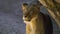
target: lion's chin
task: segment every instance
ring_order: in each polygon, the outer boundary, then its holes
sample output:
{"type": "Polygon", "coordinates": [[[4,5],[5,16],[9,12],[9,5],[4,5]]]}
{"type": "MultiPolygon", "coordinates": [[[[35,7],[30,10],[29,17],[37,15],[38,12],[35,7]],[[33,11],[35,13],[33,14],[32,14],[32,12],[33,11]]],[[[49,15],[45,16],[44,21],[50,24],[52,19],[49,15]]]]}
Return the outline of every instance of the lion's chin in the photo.
{"type": "Polygon", "coordinates": [[[28,23],[27,24],[31,22],[27,21],[24,21],[24,23],[28,23]]]}
{"type": "Polygon", "coordinates": [[[23,17],[24,24],[25,23],[29,23],[30,21],[30,20],[23,17]]]}

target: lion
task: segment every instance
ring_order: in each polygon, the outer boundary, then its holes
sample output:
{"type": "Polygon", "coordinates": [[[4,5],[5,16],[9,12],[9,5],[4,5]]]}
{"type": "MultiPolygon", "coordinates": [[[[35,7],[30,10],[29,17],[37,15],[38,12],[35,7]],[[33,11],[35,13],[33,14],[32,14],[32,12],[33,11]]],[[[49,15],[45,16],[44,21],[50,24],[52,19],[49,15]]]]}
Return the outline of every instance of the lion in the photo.
{"type": "Polygon", "coordinates": [[[44,14],[41,12],[40,13],[40,8],[38,4],[34,4],[30,3],[32,4],[24,3],[22,5],[23,16],[23,20],[26,25],[26,34],[53,34],[53,28],[51,20],[49,16],[50,15],[44,14]]]}

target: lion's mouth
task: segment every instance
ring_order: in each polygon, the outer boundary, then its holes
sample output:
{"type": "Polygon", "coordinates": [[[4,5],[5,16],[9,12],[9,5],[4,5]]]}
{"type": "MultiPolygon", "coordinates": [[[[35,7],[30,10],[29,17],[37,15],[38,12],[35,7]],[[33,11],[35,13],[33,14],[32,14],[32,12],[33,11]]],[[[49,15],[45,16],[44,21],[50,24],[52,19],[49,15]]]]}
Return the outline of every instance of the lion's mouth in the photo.
{"type": "Polygon", "coordinates": [[[30,19],[26,18],[23,17],[24,22],[25,21],[29,21],[27,22],[32,21],[30,19]]]}
{"type": "Polygon", "coordinates": [[[23,20],[25,21],[29,21],[31,20],[25,19],[23,20]]]}

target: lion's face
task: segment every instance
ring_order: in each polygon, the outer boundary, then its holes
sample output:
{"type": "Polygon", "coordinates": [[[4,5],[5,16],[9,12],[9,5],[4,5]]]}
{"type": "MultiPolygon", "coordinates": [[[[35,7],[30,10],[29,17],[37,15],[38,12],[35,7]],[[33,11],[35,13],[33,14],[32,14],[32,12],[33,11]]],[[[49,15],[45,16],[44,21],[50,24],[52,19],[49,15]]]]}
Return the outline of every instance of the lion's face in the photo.
{"type": "Polygon", "coordinates": [[[39,10],[39,7],[36,5],[30,5],[26,3],[23,3],[22,7],[23,13],[23,20],[26,21],[31,21],[32,18],[36,15],[39,10]]]}

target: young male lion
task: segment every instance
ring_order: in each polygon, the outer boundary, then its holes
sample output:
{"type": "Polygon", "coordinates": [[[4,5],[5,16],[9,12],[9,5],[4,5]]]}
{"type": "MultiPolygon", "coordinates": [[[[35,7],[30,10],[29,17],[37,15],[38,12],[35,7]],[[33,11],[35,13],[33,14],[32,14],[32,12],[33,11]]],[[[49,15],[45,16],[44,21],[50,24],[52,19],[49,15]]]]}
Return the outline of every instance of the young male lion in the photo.
{"type": "Polygon", "coordinates": [[[40,12],[40,9],[38,5],[36,4],[31,4],[23,3],[22,7],[23,13],[23,18],[24,22],[26,25],[26,34],[53,34],[53,27],[49,16],[44,14],[40,12]]]}

